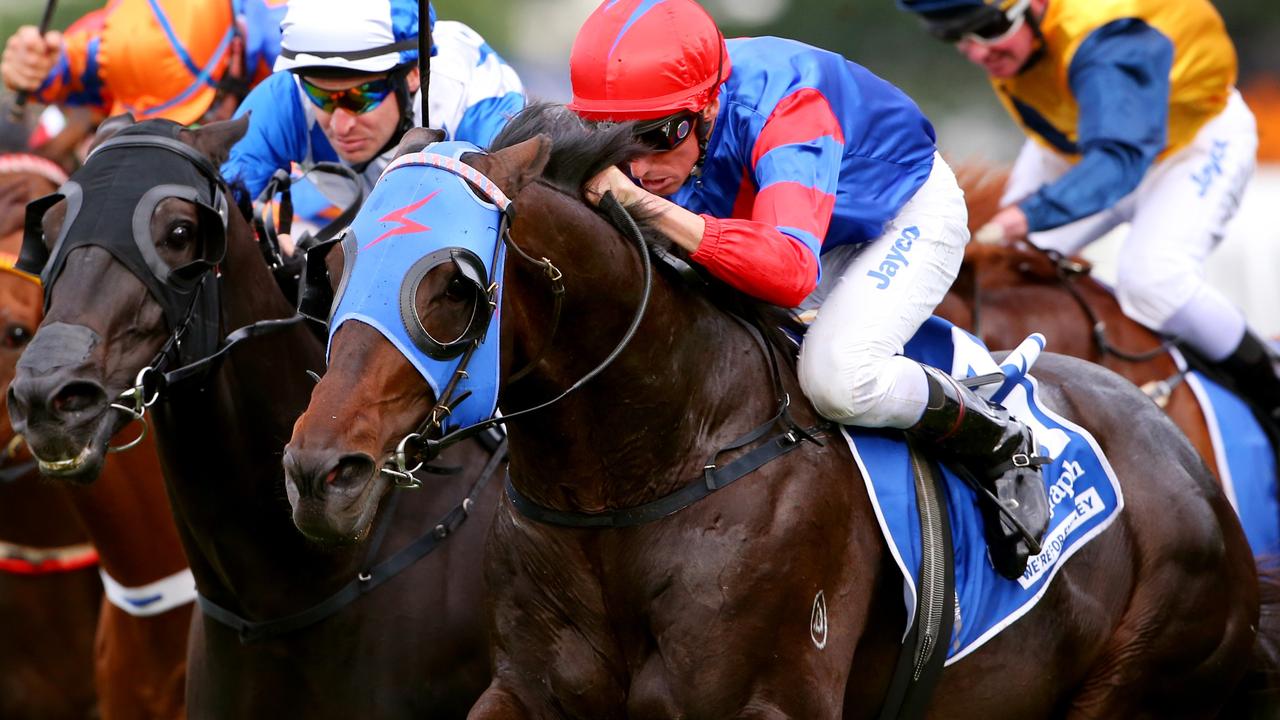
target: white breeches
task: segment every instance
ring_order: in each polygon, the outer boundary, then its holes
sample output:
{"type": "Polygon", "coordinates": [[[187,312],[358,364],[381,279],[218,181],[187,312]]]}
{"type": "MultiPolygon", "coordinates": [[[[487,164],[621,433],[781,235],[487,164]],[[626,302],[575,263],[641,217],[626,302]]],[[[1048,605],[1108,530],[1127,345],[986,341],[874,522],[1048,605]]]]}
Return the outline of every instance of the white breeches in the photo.
{"type": "Polygon", "coordinates": [[[823,277],[818,287],[802,306],[822,309],[807,334],[799,356],[800,385],[821,415],[834,421],[858,426],[908,428],[920,419],[927,404],[928,388],[924,372],[916,362],[901,356],[905,344],[940,303],[958,273],[968,239],[966,205],[954,175],[940,155],[936,155],[931,175],[877,240],[858,246],[848,245],[835,248],[822,255],[823,277]]]}
{"type": "MultiPolygon", "coordinates": [[[[1126,315],[1156,331],[1180,336],[1213,360],[1228,355],[1244,333],[1244,316],[1218,291],[1204,281],[1204,263],[1210,251],[1219,243],[1254,170],[1257,145],[1256,125],[1252,114],[1234,90],[1226,108],[1199,131],[1191,145],[1154,164],[1137,188],[1110,209],[1062,227],[1030,235],[1037,245],[1072,255],[1125,221],[1132,224],[1118,256],[1117,296],[1126,315]]],[[[1065,173],[1072,165],[1031,140],[1026,142],[1015,164],[1001,205],[1017,202],[1065,173]]]]}

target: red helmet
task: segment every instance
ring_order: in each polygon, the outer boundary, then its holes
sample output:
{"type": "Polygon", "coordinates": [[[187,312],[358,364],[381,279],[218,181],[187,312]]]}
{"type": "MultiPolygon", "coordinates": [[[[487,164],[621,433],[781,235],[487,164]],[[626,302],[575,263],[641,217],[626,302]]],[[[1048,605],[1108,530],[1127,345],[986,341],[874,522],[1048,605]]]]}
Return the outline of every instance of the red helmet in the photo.
{"type": "Polygon", "coordinates": [[[570,65],[573,100],[568,107],[587,120],[644,120],[667,116],[683,110],[700,111],[714,99],[717,87],[730,75],[731,63],[723,38],[711,16],[693,0],[606,0],[587,20],[577,35],[572,51],[570,65]]]}

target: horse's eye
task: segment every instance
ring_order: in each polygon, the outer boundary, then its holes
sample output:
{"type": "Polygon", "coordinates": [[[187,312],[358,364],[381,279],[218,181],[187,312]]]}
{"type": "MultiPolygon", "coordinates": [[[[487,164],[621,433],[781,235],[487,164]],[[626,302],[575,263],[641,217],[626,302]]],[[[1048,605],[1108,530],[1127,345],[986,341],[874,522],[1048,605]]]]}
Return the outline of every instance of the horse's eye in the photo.
{"type": "Polygon", "coordinates": [[[169,232],[168,241],[172,246],[179,247],[183,246],[190,242],[194,235],[194,226],[189,222],[183,221],[174,225],[169,232]]]}
{"type": "Polygon", "coordinates": [[[13,349],[21,348],[30,341],[32,334],[29,329],[21,325],[10,325],[5,328],[3,337],[0,341],[0,345],[6,348],[13,349]]]}
{"type": "Polygon", "coordinates": [[[445,296],[450,299],[456,301],[464,301],[472,299],[474,295],[474,287],[472,283],[460,277],[455,276],[448,284],[445,289],[445,296]]]}

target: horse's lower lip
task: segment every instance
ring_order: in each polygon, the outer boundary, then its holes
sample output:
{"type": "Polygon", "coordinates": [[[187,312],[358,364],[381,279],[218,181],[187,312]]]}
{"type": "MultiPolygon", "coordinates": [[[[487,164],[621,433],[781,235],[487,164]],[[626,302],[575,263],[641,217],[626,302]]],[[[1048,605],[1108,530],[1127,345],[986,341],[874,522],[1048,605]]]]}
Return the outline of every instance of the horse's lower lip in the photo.
{"type": "Polygon", "coordinates": [[[59,474],[72,473],[82,468],[88,459],[91,453],[91,449],[85,446],[76,457],[62,460],[49,461],[42,459],[37,459],[39,468],[41,472],[54,475],[59,474]]]}

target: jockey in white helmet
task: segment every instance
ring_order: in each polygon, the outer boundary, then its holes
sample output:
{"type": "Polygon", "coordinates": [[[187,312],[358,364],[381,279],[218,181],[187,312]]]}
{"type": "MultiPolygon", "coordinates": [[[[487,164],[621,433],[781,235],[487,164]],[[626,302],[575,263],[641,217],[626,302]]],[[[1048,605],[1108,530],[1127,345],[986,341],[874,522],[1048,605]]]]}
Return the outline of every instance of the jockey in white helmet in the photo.
{"type": "MultiPolygon", "coordinates": [[[[361,174],[371,188],[403,133],[420,122],[418,54],[418,6],[416,0],[290,0],[282,26],[281,52],[273,75],[249,94],[237,115],[251,113],[248,133],[232,150],[221,171],[256,198],[276,171],[296,163],[305,167],[320,161],[342,162],[361,174]]],[[[431,125],[444,130],[449,138],[486,146],[512,115],[523,108],[525,100],[519,76],[473,30],[459,22],[436,21],[433,7],[430,11],[433,39],[428,102],[431,125]]]]}

